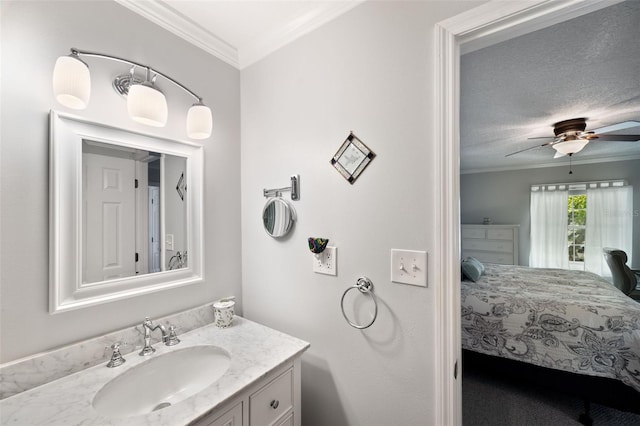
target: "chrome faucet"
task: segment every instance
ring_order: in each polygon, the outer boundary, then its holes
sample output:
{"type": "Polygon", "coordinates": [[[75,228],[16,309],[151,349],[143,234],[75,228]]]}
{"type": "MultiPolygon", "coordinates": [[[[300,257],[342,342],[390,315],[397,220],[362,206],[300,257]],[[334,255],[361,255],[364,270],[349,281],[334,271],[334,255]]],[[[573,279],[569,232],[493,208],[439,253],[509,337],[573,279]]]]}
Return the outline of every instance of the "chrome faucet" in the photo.
{"type": "Polygon", "coordinates": [[[144,346],[139,355],[146,356],[152,354],[156,350],[150,345],[151,336],[151,332],[157,329],[160,329],[162,336],[162,341],[167,345],[177,344],[179,341],[171,344],[170,335],[167,330],[163,325],[159,324],[154,326],[152,322],[147,316],[142,324],[144,332],[144,346]]]}

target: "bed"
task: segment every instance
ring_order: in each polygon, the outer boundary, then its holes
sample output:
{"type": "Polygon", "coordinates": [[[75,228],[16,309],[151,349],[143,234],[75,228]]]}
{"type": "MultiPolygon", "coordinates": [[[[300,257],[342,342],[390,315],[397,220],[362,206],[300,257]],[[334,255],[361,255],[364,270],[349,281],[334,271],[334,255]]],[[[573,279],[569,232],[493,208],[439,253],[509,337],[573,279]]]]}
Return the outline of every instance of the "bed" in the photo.
{"type": "MultiPolygon", "coordinates": [[[[466,353],[480,353],[483,360],[510,360],[501,363],[506,367],[519,366],[511,361],[544,368],[533,371],[532,376],[559,378],[554,385],[565,384],[574,377],[580,382],[572,388],[581,389],[584,399],[605,403],[636,412],[640,407],[640,304],[624,294],[607,281],[592,272],[546,269],[507,265],[484,264],[484,271],[476,282],[465,280],[461,282],[462,347],[466,353]],[[613,381],[622,384],[614,387],[620,391],[620,395],[609,390],[606,395],[598,395],[598,390],[606,389],[603,383],[609,384],[613,381]],[[619,400],[631,398],[628,404],[611,404],[619,400]],[[548,375],[552,371],[558,371],[558,375],[548,375]],[[595,379],[585,381],[585,377],[595,379]],[[590,382],[595,386],[585,386],[590,382]]],[[[471,357],[465,354],[465,362],[471,357]]]]}

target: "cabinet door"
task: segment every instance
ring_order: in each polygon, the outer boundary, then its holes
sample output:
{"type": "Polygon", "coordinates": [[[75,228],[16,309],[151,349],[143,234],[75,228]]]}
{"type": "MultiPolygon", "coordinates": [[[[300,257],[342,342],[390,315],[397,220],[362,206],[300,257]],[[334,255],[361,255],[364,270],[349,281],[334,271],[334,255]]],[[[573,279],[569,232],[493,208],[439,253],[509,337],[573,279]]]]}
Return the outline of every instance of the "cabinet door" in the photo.
{"type": "Polygon", "coordinates": [[[249,398],[249,423],[253,426],[261,426],[272,425],[282,416],[292,409],[293,405],[293,370],[287,370],[287,371],[253,394],[249,398]]]}
{"type": "Polygon", "coordinates": [[[203,422],[198,424],[209,426],[242,426],[243,424],[242,418],[243,406],[242,401],[235,406],[211,422],[209,423],[203,422]]]}
{"type": "Polygon", "coordinates": [[[292,412],[276,424],[275,426],[294,426],[294,413],[292,412]]]}

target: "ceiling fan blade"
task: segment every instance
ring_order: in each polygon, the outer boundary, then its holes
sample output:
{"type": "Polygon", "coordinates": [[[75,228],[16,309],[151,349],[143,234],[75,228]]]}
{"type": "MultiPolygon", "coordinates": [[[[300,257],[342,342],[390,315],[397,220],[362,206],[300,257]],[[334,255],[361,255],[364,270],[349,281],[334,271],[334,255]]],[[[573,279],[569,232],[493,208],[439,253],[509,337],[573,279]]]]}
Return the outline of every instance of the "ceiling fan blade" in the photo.
{"type": "Polygon", "coordinates": [[[553,136],[548,136],[544,137],[532,137],[528,138],[528,140],[539,139],[555,139],[555,137],[553,136]]]}
{"type": "Polygon", "coordinates": [[[540,145],[538,145],[527,148],[505,155],[505,157],[507,157],[523,152],[528,151],[533,149],[550,145],[554,142],[553,141],[540,145]]]}
{"type": "Polygon", "coordinates": [[[626,121],[602,127],[592,131],[598,134],[608,133],[635,127],[640,127],[640,122],[636,121],[626,121]]]}
{"type": "Polygon", "coordinates": [[[640,135],[624,135],[604,134],[597,134],[597,138],[592,140],[599,141],[605,141],[626,142],[633,142],[640,141],[640,135]]]}

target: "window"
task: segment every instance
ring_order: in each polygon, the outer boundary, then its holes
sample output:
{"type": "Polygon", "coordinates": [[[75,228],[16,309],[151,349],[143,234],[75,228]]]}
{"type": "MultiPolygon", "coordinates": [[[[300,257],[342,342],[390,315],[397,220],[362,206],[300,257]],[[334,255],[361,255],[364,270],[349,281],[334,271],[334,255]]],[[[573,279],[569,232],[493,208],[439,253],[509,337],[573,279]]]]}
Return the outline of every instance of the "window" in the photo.
{"type": "Polygon", "coordinates": [[[605,181],[546,184],[532,185],[530,210],[531,232],[529,266],[534,267],[584,270],[608,277],[611,273],[602,255],[603,247],[613,247],[625,251],[628,257],[632,259],[633,197],[633,188],[621,179],[605,181]]]}
{"type": "Polygon", "coordinates": [[[572,192],[568,198],[568,228],[567,232],[568,238],[569,269],[575,269],[584,270],[584,265],[586,221],[587,196],[585,192],[572,192]]]}

